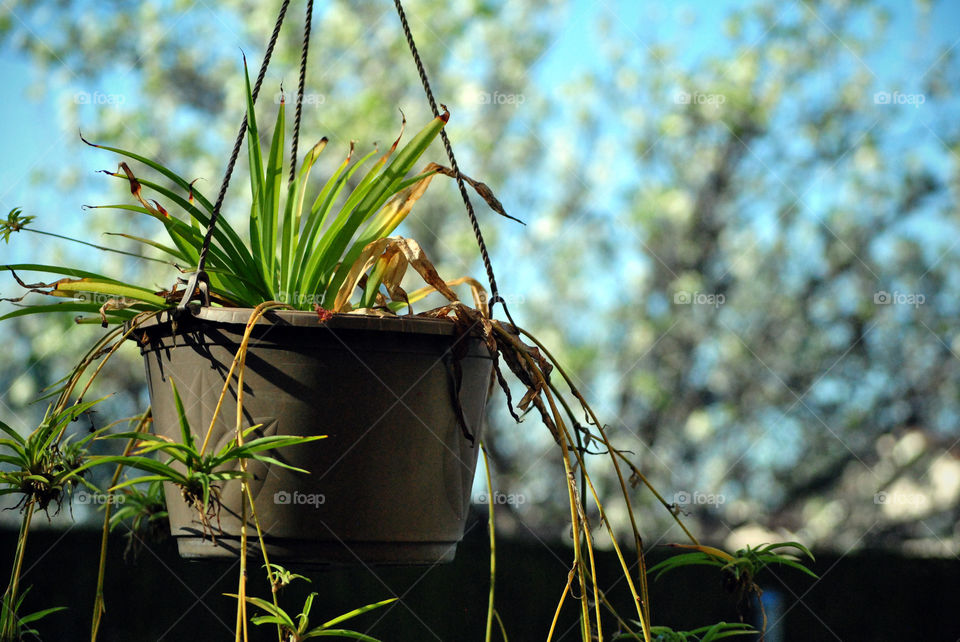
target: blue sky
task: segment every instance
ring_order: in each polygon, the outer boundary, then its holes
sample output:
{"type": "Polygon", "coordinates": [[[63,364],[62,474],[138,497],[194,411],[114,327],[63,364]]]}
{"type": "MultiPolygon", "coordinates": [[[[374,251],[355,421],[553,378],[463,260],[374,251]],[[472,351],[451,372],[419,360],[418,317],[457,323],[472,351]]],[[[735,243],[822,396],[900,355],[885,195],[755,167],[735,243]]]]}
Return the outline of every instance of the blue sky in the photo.
{"type": "MultiPolygon", "coordinates": [[[[685,63],[694,64],[699,57],[714,50],[724,40],[720,27],[723,18],[731,9],[752,4],[746,0],[703,1],[686,3],[604,2],[577,0],[567,8],[567,18],[555,41],[537,64],[533,77],[536,88],[546,94],[561,91],[565,80],[589,70],[611,73],[616,70],[601,67],[608,64],[598,53],[605,43],[598,26],[606,21],[614,32],[642,46],[659,38],[680,45],[685,63]]],[[[2,47],[0,51],[0,80],[7,98],[0,103],[0,132],[4,141],[0,154],[0,209],[4,214],[16,205],[44,212],[45,216],[73,217],[79,214],[79,204],[84,202],[84,194],[60,194],[50,189],[40,189],[30,181],[31,171],[45,163],[73,163],[79,172],[99,169],[93,155],[78,158],[63,154],[57,142],[76,133],[63,131],[58,120],[60,101],[71,99],[78,87],[46,83],[27,58],[2,47]]],[[[932,42],[949,47],[956,44],[960,22],[960,2],[937,3],[922,43],[917,41],[917,12],[913,2],[891,0],[884,3],[891,13],[890,46],[884,47],[876,59],[866,61],[882,83],[882,77],[897,78],[916,61],[917,51],[933,51],[932,42]]],[[[119,80],[112,79],[109,86],[117,88],[119,80]]],[[[560,112],[558,126],[568,115],[560,112]]]]}

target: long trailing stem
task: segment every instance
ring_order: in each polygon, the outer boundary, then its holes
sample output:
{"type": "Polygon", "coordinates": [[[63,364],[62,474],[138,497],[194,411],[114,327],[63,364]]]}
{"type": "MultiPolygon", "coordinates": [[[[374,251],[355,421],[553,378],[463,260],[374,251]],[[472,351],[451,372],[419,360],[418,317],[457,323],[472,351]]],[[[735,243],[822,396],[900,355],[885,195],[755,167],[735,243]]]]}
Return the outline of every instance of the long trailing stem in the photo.
{"type": "MultiPolygon", "coordinates": [[[[567,585],[556,610],[548,641],[552,638],[553,631],[565,598],[571,587],[574,572],[579,580],[580,590],[579,600],[581,607],[581,635],[584,642],[589,642],[592,638],[590,627],[590,612],[581,541],[581,526],[586,532],[586,541],[592,565],[593,558],[588,527],[576,487],[576,477],[571,464],[568,445],[569,435],[548,389],[547,397],[558,430],[563,430],[564,438],[558,437],[558,441],[561,448],[571,517],[571,526],[574,551],[574,559],[567,585]]],[[[547,388],[548,384],[544,375],[526,351],[520,348],[516,351],[526,362],[531,371],[538,380],[542,390],[547,388]]],[[[602,639],[601,625],[598,611],[597,623],[598,629],[598,637],[602,639]]],[[[516,339],[503,332],[512,345],[516,348],[516,339]]]]}
{"type": "MultiPolygon", "coordinates": [[[[273,605],[279,609],[279,605],[277,595],[277,581],[270,563],[262,529],[256,512],[255,505],[252,495],[249,491],[249,486],[247,486],[245,494],[249,503],[251,519],[253,519],[257,534],[261,552],[262,553],[269,583],[271,587],[271,594],[273,605]]],[[[282,627],[278,621],[277,625],[278,642],[283,642],[282,637],[282,627]]]]}
{"type": "Polygon", "coordinates": [[[567,581],[555,611],[547,637],[547,642],[552,640],[561,611],[567,596],[570,593],[573,580],[575,573],[574,569],[570,569],[567,577],[567,581]]]}
{"type": "MultiPolygon", "coordinates": [[[[651,619],[648,596],[646,570],[642,541],[636,522],[626,483],[617,459],[620,459],[630,468],[631,474],[642,482],[668,511],[693,544],[699,545],[699,541],[689,530],[680,518],[676,510],[669,504],[641,471],[619,450],[613,447],[603,425],[567,373],[550,352],[537,338],[521,328],[517,328],[520,333],[531,340],[547,357],[556,368],[581,406],[588,414],[593,424],[598,431],[614,466],[626,505],[638,552],[639,577],[641,584],[645,622],[650,623],[651,619]]],[[[567,407],[568,414],[573,417],[571,409],[567,407]]],[[[551,388],[556,391],[552,383],[551,388]]],[[[557,394],[562,400],[562,395],[557,394]]]]}
{"type": "Polygon", "coordinates": [[[269,301],[260,304],[255,308],[247,324],[241,344],[227,373],[224,384],[202,444],[200,451],[200,456],[204,454],[210,439],[233,375],[241,361],[245,359],[247,346],[254,326],[267,311],[274,309],[294,309],[290,305],[274,301],[269,301]]]}
{"type": "Polygon", "coordinates": [[[31,497],[25,506],[18,537],[14,560],[9,583],[3,599],[3,605],[4,611],[3,616],[4,628],[0,637],[4,640],[14,640],[17,632],[17,617],[16,608],[18,599],[21,574],[29,530],[35,506],[35,502],[31,497]]]}
{"type": "MultiPolygon", "coordinates": [[[[561,448],[571,513],[571,523],[574,546],[574,565],[580,585],[581,633],[584,642],[589,642],[592,638],[590,623],[590,611],[586,575],[580,541],[582,528],[592,572],[591,576],[595,577],[593,552],[589,526],[576,486],[576,477],[570,460],[569,437],[564,423],[558,411],[549,389],[546,394],[558,431],[562,431],[564,438],[559,439],[561,448]]],[[[545,389],[547,385],[546,378],[529,355],[523,351],[522,355],[545,389]]],[[[597,636],[602,641],[602,626],[600,621],[598,604],[597,609],[597,636]]],[[[596,593],[596,582],[592,582],[596,593]]]]}
{"type": "Polygon", "coordinates": [[[490,642],[495,608],[496,550],[495,525],[495,511],[493,497],[494,492],[492,484],[492,478],[489,459],[486,449],[481,442],[481,453],[485,468],[488,493],[488,520],[490,551],[490,583],[485,634],[484,642],[490,642]]]}
{"type": "MultiPolygon", "coordinates": [[[[235,642],[247,641],[246,594],[247,566],[247,555],[246,546],[247,542],[246,509],[246,503],[241,501],[241,533],[240,556],[240,568],[238,582],[236,626],[235,642]]],[[[249,493],[245,480],[241,480],[242,492],[249,493]]],[[[245,472],[245,466],[241,461],[241,470],[245,472]]]]}
{"type": "MultiPolygon", "coordinates": [[[[109,534],[110,530],[109,524],[114,502],[107,500],[105,508],[99,556],[98,573],[91,628],[91,642],[96,642],[102,617],[105,611],[104,586],[109,534]]],[[[140,433],[152,419],[152,409],[148,408],[139,418],[134,432],[140,433]]],[[[115,470],[108,488],[112,489],[117,484],[124,465],[119,463],[115,470]]],[[[123,453],[124,457],[128,456],[132,450],[136,440],[131,437],[125,446],[123,453]]],[[[108,495],[111,500],[114,495],[114,491],[110,490],[108,495]]]]}
{"type": "MultiPolygon", "coordinates": [[[[495,325],[499,340],[504,341],[512,346],[516,354],[523,358],[545,394],[558,431],[557,440],[567,459],[571,449],[580,468],[582,483],[588,486],[608,532],[635,601],[645,640],[650,640],[650,621],[649,598],[642,544],[626,483],[617,458],[627,459],[613,447],[602,425],[569,377],[546,347],[524,330],[517,328],[518,332],[532,340],[547,358],[558,370],[600,432],[600,440],[606,447],[619,480],[622,494],[626,503],[637,549],[639,572],[639,593],[633,582],[632,575],[609,523],[597,492],[586,470],[585,454],[580,441],[573,439],[562,419],[555,403],[555,399],[559,401],[577,431],[585,430],[579,423],[563,396],[553,383],[549,381],[525,349],[516,336],[495,325]]],[[[594,591],[594,598],[598,610],[600,602],[594,571],[591,575],[594,591]]],[[[662,502],[662,498],[647,480],[647,485],[662,502]]],[[[574,482],[568,468],[568,486],[574,482]]],[[[589,526],[584,515],[583,522],[586,530],[589,526]]],[[[588,550],[592,555],[592,548],[588,540],[588,550]]],[[[637,473],[636,467],[630,464],[631,470],[637,473]]],[[[602,632],[598,631],[598,636],[602,637],[602,632]]],[[[599,611],[596,617],[600,621],[599,611]]],[[[677,519],[676,513],[670,512],[677,519]]]]}
{"type": "Polygon", "coordinates": [[[91,364],[103,354],[103,352],[113,339],[121,334],[123,328],[113,328],[94,343],[93,347],[89,350],[66,378],[67,380],[59,396],[55,405],[54,412],[65,410],[73,391],[86,369],[91,364]]]}
{"type": "MultiPolygon", "coordinates": [[[[60,412],[65,409],[74,390],[87,367],[100,356],[111,340],[121,334],[122,328],[118,328],[111,331],[101,338],[74,369],[58,399],[54,412],[60,412]]],[[[105,365],[137,328],[148,320],[158,315],[161,311],[154,311],[140,315],[131,322],[129,327],[109,349],[87,382],[75,403],[81,403],[87,392],[105,365]]],[[[58,444],[66,429],[66,423],[56,438],[58,444]]]]}
{"type": "Polygon", "coordinates": [[[169,265],[174,265],[173,263],[160,259],[145,256],[135,253],[108,247],[54,233],[27,227],[20,227],[19,231],[24,231],[68,241],[97,249],[103,251],[128,256],[139,259],[144,260],[162,263],[169,265]]]}
{"type": "MultiPolygon", "coordinates": [[[[593,638],[590,628],[590,613],[584,565],[580,542],[582,528],[590,566],[590,578],[596,578],[595,561],[589,523],[583,505],[583,501],[577,492],[576,479],[570,456],[571,446],[583,473],[583,478],[587,479],[586,470],[576,445],[565,424],[556,404],[546,376],[515,337],[500,328],[500,332],[526,363],[530,371],[538,381],[540,391],[544,391],[558,432],[556,436],[561,448],[571,513],[571,525],[574,544],[574,567],[571,571],[576,570],[580,585],[581,623],[581,633],[583,640],[587,642],[593,638]]],[[[596,619],[597,639],[603,639],[597,583],[592,581],[596,619]]],[[[554,626],[569,588],[568,582],[568,589],[563,595],[554,618],[554,626]]]]}
{"type": "MultiPolygon", "coordinates": [[[[603,504],[586,469],[586,462],[583,451],[579,449],[576,451],[581,473],[582,484],[589,487],[590,492],[599,511],[601,521],[605,526],[623,571],[636,606],[639,617],[644,629],[645,639],[649,641],[649,630],[650,620],[649,609],[643,606],[649,604],[645,568],[642,549],[639,550],[640,584],[640,590],[638,594],[628,565],[607,517],[603,504]]],[[[551,381],[549,386],[571,420],[576,426],[576,419],[569,405],[551,381]]],[[[637,534],[637,541],[642,547],[642,542],[637,534]]],[[[625,500],[629,503],[628,496],[625,500]]]]}
{"type": "MultiPolygon", "coordinates": [[[[242,500],[244,495],[251,496],[246,476],[247,468],[245,459],[240,459],[241,479],[241,516],[240,569],[238,582],[236,642],[247,642],[248,632],[246,609],[247,557],[247,503],[242,500]]],[[[253,328],[270,304],[261,304],[254,309],[247,323],[243,337],[231,368],[232,373],[234,366],[239,366],[237,377],[237,405],[235,425],[235,439],[239,447],[243,445],[243,407],[245,363],[246,353],[253,328]]],[[[203,445],[206,446],[216,420],[216,411],[203,445]]],[[[229,386],[232,374],[228,373],[224,386],[229,386]]]]}
{"type": "Polygon", "coordinates": [[[124,343],[142,324],[158,315],[161,311],[153,311],[137,317],[131,322],[129,327],[117,341],[113,345],[97,367],[78,396],[78,403],[82,400],[97,377],[110,359],[119,349],[124,343]]]}
{"type": "MultiPolygon", "coordinates": [[[[274,581],[261,528],[255,512],[255,506],[246,476],[246,459],[240,459],[240,469],[243,474],[241,478],[241,520],[240,567],[237,598],[237,616],[235,642],[248,641],[246,585],[248,576],[247,565],[247,546],[248,536],[247,503],[242,501],[244,495],[248,499],[270,582],[274,587],[274,581]]],[[[251,335],[255,326],[267,311],[280,307],[290,307],[273,301],[260,304],[253,311],[246,325],[244,334],[228,374],[201,450],[201,455],[212,433],[223,399],[231,381],[233,372],[237,370],[237,404],[235,424],[235,438],[238,446],[243,446],[243,409],[245,361],[251,335]]],[[[275,607],[277,603],[275,591],[271,591],[275,607]]],[[[278,624],[278,637],[283,636],[278,624]]]]}

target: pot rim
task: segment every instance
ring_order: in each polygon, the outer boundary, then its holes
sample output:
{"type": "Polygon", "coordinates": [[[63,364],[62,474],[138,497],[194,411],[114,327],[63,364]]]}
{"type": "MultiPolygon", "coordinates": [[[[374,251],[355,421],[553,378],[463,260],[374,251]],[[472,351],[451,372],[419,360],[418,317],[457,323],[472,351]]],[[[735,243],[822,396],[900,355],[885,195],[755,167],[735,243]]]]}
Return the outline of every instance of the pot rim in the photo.
{"type": "MultiPolygon", "coordinates": [[[[455,324],[452,319],[427,317],[405,316],[384,317],[372,315],[336,313],[321,323],[316,312],[297,310],[270,310],[263,315],[257,325],[310,329],[334,329],[380,331],[419,334],[450,336],[455,334],[455,324]]],[[[203,323],[228,326],[246,326],[254,308],[203,307],[192,303],[187,310],[191,319],[177,319],[177,323],[203,323]]],[[[171,309],[162,312],[140,324],[135,332],[159,326],[172,324],[175,320],[177,310],[171,309]]]]}

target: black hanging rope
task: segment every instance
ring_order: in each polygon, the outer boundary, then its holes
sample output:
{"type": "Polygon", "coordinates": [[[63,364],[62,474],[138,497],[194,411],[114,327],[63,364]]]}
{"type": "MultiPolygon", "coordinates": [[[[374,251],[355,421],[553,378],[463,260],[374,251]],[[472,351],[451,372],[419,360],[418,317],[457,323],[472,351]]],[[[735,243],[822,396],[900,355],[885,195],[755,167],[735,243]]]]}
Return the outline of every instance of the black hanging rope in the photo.
{"type": "MultiPolygon", "coordinates": [[[[444,147],[456,179],[475,237],[477,241],[491,290],[489,305],[491,313],[495,304],[499,302],[511,323],[515,325],[504,300],[500,297],[492,265],[480,227],[479,223],[453,152],[450,142],[445,130],[441,129],[440,134],[444,147]]],[[[438,117],[440,113],[421,59],[400,0],[393,0],[402,25],[408,46],[414,59],[421,82],[434,116],[438,117]]]]}
{"type": "MultiPolygon", "coordinates": [[[[247,128],[247,115],[245,114],[238,132],[235,142],[210,219],[198,260],[197,268],[190,278],[177,310],[184,310],[198,288],[202,293],[204,305],[209,305],[209,281],[204,269],[206,259],[222,206],[247,128]]],[[[505,302],[500,296],[489,254],[471,201],[446,131],[441,129],[440,134],[443,145],[449,160],[479,248],[491,291],[489,306],[492,315],[493,307],[499,302],[511,323],[515,325],[505,302]]],[[[305,21],[291,155],[289,183],[295,181],[298,140],[301,121],[313,7],[313,0],[307,0],[305,21]]],[[[440,112],[400,0],[393,0],[411,53],[434,117],[440,117],[440,112]]],[[[269,41],[252,93],[252,103],[257,99],[289,5],[289,0],[283,0],[278,17],[269,41]]]]}
{"type": "Polygon", "coordinates": [[[301,55],[299,81],[291,153],[289,183],[293,183],[296,177],[297,158],[299,133],[301,121],[302,107],[304,96],[309,43],[313,9],[313,0],[307,0],[304,32],[301,55]]]}
{"type": "MultiPolygon", "coordinates": [[[[199,286],[204,296],[204,305],[209,305],[208,278],[204,270],[205,263],[212,238],[234,167],[236,163],[247,127],[247,115],[244,115],[225,173],[215,205],[212,212],[198,260],[197,269],[191,276],[186,286],[183,298],[178,306],[178,310],[184,310],[199,286]]],[[[290,0],[284,0],[280,9],[278,17],[267,47],[252,93],[254,103],[260,91],[290,0]]]]}

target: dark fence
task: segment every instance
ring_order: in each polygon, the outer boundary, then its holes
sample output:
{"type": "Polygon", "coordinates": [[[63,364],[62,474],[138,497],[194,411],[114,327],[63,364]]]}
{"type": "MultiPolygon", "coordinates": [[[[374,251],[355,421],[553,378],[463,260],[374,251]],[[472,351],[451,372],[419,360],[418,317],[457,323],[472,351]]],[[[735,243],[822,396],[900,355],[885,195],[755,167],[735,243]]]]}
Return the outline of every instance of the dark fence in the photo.
{"type": "MultiPolygon", "coordinates": [[[[867,553],[843,556],[820,555],[813,569],[823,578],[818,582],[790,569],[777,570],[765,583],[770,632],[767,641],[858,640],[877,642],[888,640],[956,641],[960,636],[960,560],[910,559],[889,555],[867,553]]],[[[306,592],[319,593],[310,618],[316,625],[361,605],[398,595],[402,599],[392,607],[367,614],[352,622],[354,627],[386,641],[482,641],[488,596],[488,549],[482,521],[468,532],[454,563],[432,567],[311,570],[297,569],[313,581],[283,590],[281,603],[295,616],[306,592]]],[[[223,593],[236,593],[238,564],[181,561],[171,541],[157,542],[124,560],[125,539],[111,540],[106,587],[107,610],[100,640],[110,642],[231,640],[236,604],[223,593]]],[[[37,531],[30,534],[23,585],[33,587],[25,603],[26,612],[56,605],[69,605],[71,610],[50,616],[38,624],[43,640],[61,642],[88,640],[99,547],[99,532],[76,528],[67,532],[37,531]]],[[[573,553],[561,544],[548,547],[536,542],[504,541],[498,542],[497,606],[512,642],[544,640],[565,583],[573,553]]],[[[651,583],[655,622],[685,629],[720,620],[737,621],[735,597],[725,592],[718,573],[691,567],[651,583]]],[[[634,611],[614,554],[604,551],[597,560],[601,586],[625,616],[634,611]]],[[[554,640],[578,640],[575,604],[568,598],[554,640]]],[[[257,559],[251,566],[250,595],[269,596],[257,559]]],[[[17,534],[1,532],[4,572],[8,572],[17,534]]],[[[260,626],[252,640],[276,640],[275,630],[260,626]]],[[[612,618],[607,618],[605,637],[616,628],[612,618]]],[[[656,551],[650,555],[653,562],[662,558],[656,551]]]]}

